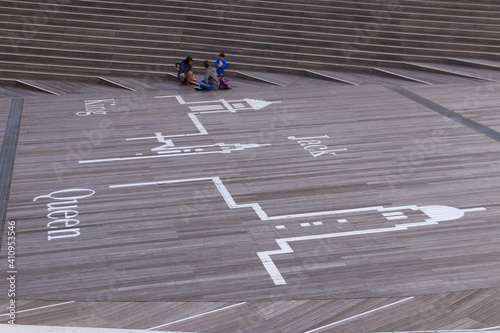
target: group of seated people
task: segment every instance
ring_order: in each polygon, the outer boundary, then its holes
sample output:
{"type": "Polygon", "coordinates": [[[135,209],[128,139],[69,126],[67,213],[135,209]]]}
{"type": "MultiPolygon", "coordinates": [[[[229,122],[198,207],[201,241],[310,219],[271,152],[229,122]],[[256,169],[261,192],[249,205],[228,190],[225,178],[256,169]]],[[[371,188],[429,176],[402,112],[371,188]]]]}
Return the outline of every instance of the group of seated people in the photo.
{"type": "MultiPolygon", "coordinates": [[[[224,77],[224,70],[227,64],[224,53],[221,53],[215,63],[216,64],[216,68],[213,67],[207,59],[203,63],[205,70],[205,75],[203,80],[199,84],[199,90],[218,90],[220,82],[219,77],[224,77]]],[[[181,62],[175,64],[178,66],[178,70],[177,77],[180,81],[180,85],[189,85],[191,81],[196,81],[192,69],[193,59],[189,56],[181,62]]]]}

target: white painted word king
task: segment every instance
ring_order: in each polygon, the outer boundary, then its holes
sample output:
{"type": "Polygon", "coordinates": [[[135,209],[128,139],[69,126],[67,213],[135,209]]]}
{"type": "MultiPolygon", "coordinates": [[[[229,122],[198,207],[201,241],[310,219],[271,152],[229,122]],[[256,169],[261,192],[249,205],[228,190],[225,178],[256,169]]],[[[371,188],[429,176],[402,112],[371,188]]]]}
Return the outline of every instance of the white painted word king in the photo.
{"type": "Polygon", "coordinates": [[[98,100],[86,100],[84,101],[85,105],[85,111],[80,111],[76,113],[79,116],[83,116],[81,117],[92,115],[92,114],[97,115],[106,115],[110,108],[116,105],[116,101],[113,99],[102,99],[98,100]]]}

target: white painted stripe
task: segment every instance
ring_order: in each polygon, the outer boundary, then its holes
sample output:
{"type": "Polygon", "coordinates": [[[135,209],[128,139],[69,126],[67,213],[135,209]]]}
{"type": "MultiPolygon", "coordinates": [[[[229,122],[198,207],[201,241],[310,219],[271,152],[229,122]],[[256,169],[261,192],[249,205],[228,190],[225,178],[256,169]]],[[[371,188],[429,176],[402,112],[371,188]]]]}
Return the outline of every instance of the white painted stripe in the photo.
{"type": "Polygon", "coordinates": [[[201,105],[199,106],[191,106],[190,108],[193,112],[210,111],[218,110],[222,110],[224,109],[223,105],[201,105]]]}
{"type": "MultiPolygon", "coordinates": [[[[151,137],[147,137],[131,138],[127,138],[126,141],[131,141],[146,140],[150,140],[157,139],[157,137],[155,136],[151,137]]],[[[179,135],[182,136],[186,136],[184,135],[179,135]]],[[[172,136],[167,136],[170,137],[172,136]]]]}
{"type": "MultiPolygon", "coordinates": [[[[340,215],[354,213],[374,211],[375,212],[390,212],[395,210],[399,211],[408,209],[415,210],[420,210],[421,208],[415,205],[386,208],[382,206],[376,206],[350,209],[316,212],[274,216],[268,216],[266,212],[261,207],[259,203],[236,204],[232,196],[223,183],[220,177],[208,177],[206,178],[201,178],[189,179],[166,181],[142,183],[115,185],[110,186],[110,188],[129,187],[133,187],[162,184],[170,184],[188,182],[202,181],[211,180],[216,186],[226,203],[231,209],[240,208],[252,208],[263,221],[296,218],[301,218],[328,215],[340,215]]],[[[424,222],[405,225],[405,227],[414,226],[437,224],[437,222],[430,219],[424,222]]],[[[477,210],[484,210],[484,208],[477,208],[477,210]]],[[[141,156],[144,157],[157,157],[155,156],[141,156]]],[[[80,161],[80,163],[85,162],[90,162],[88,161],[80,161]]],[[[133,158],[142,158],[140,156],[133,158]]]]}
{"type": "MultiPolygon", "coordinates": [[[[192,113],[188,113],[188,115],[197,129],[198,129],[199,133],[188,134],[172,135],[168,136],[159,134],[161,137],[166,138],[182,137],[193,136],[204,135],[208,135],[207,131],[199,120],[196,115],[192,113]]],[[[151,137],[127,138],[126,141],[150,140],[158,140],[158,136],[153,136],[151,137]]]]}
{"type": "Polygon", "coordinates": [[[379,333],[469,333],[478,332],[491,331],[491,333],[500,333],[498,330],[492,331],[490,330],[500,328],[500,326],[495,327],[478,329],[470,329],[464,330],[465,329],[450,330],[443,330],[423,331],[401,331],[395,332],[397,331],[387,332],[376,332],[379,333]]]}
{"type": "Polygon", "coordinates": [[[195,125],[196,127],[199,131],[201,135],[207,135],[208,133],[202,124],[196,116],[197,115],[191,114],[193,113],[188,113],[188,115],[191,119],[195,125]]]}
{"type": "MultiPolygon", "coordinates": [[[[463,212],[471,212],[484,211],[487,209],[483,207],[476,207],[478,208],[462,209],[463,212]]],[[[500,328],[500,326],[497,327],[500,328]]]]}
{"type": "Polygon", "coordinates": [[[261,220],[269,220],[268,216],[261,207],[258,203],[243,204],[239,205],[235,202],[232,196],[223,183],[219,177],[211,177],[212,180],[221,194],[226,203],[231,209],[238,208],[252,208],[261,220]]]}
{"type": "Polygon", "coordinates": [[[231,309],[232,308],[246,304],[246,302],[242,302],[225,307],[217,309],[204,313],[192,316],[182,319],[171,322],[153,327],[148,329],[145,330],[149,331],[153,330],[167,326],[182,322],[197,318],[199,318],[208,315],[222,311],[231,309]]]}
{"type": "Polygon", "coordinates": [[[285,285],[286,282],[273,260],[271,256],[275,255],[293,253],[294,251],[289,244],[292,242],[313,240],[335,238],[358,235],[382,233],[406,230],[408,229],[403,226],[396,226],[394,227],[354,231],[325,234],[321,234],[288,238],[276,239],[276,241],[280,248],[280,250],[258,252],[257,254],[261,260],[265,268],[275,285],[285,285]]]}
{"type": "Polygon", "coordinates": [[[59,96],[60,94],[51,90],[50,90],[46,88],[41,87],[31,83],[20,80],[16,80],[17,82],[25,85],[35,89],[49,93],[55,95],[59,96]]]}
{"type": "MultiPolygon", "coordinates": [[[[22,325],[18,324],[14,325],[6,324],[0,324],[0,332],[5,333],[73,333],[144,333],[148,331],[137,329],[117,329],[113,328],[91,327],[82,327],[60,326],[49,326],[27,325],[22,325]]],[[[157,333],[196,333],[198,332],[170,331],[157,331],[157,333]]]]}
{"type": "Polygon", "coordinates": [[[210,111],[194,112],[197,113],[201,114],[214,113],[221,113],[232,112],[228,110],[221,110],[219,111],[210,111]]]}
{"type": "Polygon", "coordinates": [[[353,320],[358,318],[378,311],[406,302],[415,298],[416,297],[412,296],[386,305],[381,307],[364,312],[360,314],[337,321],[321,327],[311,330],[304,332],[305,333],[309,333],[318,332],[322,330],[348,321],[353,320]]]}
{"type": "Polygon", "coordinates": [[[500,326],[496,326],[494,327],[490,327],[476,330],[479,331],[486,331],[495,329],[499,329],[500,327],[500,326]]]}
{"type": "Polygon", "coordinates": [[[168,184],[172,184],[186,182],[194,182],[201,181],[212,180],[212,178],[194,178],[192,179],[180,180],[164,181],[154,182],[134,183],[130,184],[114,185],[108,186],[111,188],[136,187],[143,186],[157,185],[168,184]]]}
{"type": "Polygon", "coordinates": [[[339,210],[308,213],[295,214],[275,216],[269,217],[265,220],[276,220],[280,219],[299,218],[313,217],[325,215],[329,215],[344,214],[362,212],[373,211],[377,211],[383,207],[377,206],[372,206],[374,207],[370,207],[351,209],[339,210]]]}
{"type": "Polygon", "coordinates": [[[403,212],[390,212],[386,213],[383,213],[383,215],[387,217],[388,216],[389,216],[403,215],[403,212]]]}
{"type": "MultiPolygon", "coordinates": [[[[247,208],[252,208],[262,221],[276,220],[327,215],[355,213],[371,211],[376,212],[397,212],[408,209],[413,210],[420,210],[427,214],[430,218],[420,222],[401,224],[397,224],[392,227],[325,234],[279,239],[275,239],[281,250],[267,251],[257,253],[268,273],[276,285],[285,285],[286,282],[271,258],[272,255],[288,253],[294,252],[288,243],[291,242],[313,240],[328,238],[335,238],[340,237],[407,230],[411,228],[423,226],[435,225],[442,221],[454,220],[463,216],[463,211],[452,207],[438,206],[433,206],[419,207],[415,205],[387,208],[379,206],[350,209],[275,216],[270,217],[262,208],[259,203],[237,204],[232,196],[219,177],[209,177],[205,178],[199,178],[167,181],[116,185],[109,186],[112,188],[135,187],[141,186],[202,181],[211,180],[215,185],[230,209],[247,208]]],[[[393,216],[386,219],[396,219],[407,218],[406,216],[393,216]]],[[[480,207],[471,210],[483,210],[486,208],[480,207]]],[[[337,221],[344,224],[347,220],[339,220],[337,221]]]]}
{"type": "Polygon", "coordinates": [[[135,92],[137,92],[137,90],[132,88],[119,83],[112,80],[108,79],[104,77],[99,77],[99,79],[109,83],[111,84],[122,88],[128,90],[135,92]]]}
{"type": "Polygon", "coordinates": [[[234,112],[232,113],[236,112],[236,111],[229,102],[226,101],[222,99],[219,101],[226,107],[229,112],[234,112]]]}
{"type": "MultiPolygon", "coordinates": [[[[49,305],[43,306],[35,308],[23,310],[15,312],[16,313],[21,313],[33,311],[42,309],[54,307],[62,305],[74,303],[76,301],[69,301],[67,302],[60,303],[49,305]]],[[[0,316],[7,316],[11,314],[9,313],[5,314],[0,314],[0,316]]]]}
{"type": "Polygon", "coordinates": [[[400,215],[402,216],[387,216],[386,219],[389,220],[395,220],[408,219],[408,216],[400,215]]]}
{"type": "Polygon", "coordinates": [[[413,63],[407,63],[405,64],[410,64],[411,66],[415,66],[423,68],[430,69],[441,72],[449,74],[453,74],[461,76],[473,78],[483,80],[494,82],[500,82],[500,81],[493,79],[481,76],[479,76],[462,72],[458,71],[451,70],[428,65],[413,63]]]}
{"type": "Polygon", "coordinates": [[[176,154],[162,155],[135,156],[131,157],[113,158],[100,159],[90,160],[85,160],[79,161],[79,164],[87,164],[107,162],[125,161],[130,160],[151,159],[168,157],[183,156],[197,155],[210,154],[222,154],[225,152],[223,151],[214,151],[210,152],[187,153],[176,154]]]}
{"type": "MultiPolygon", "coordinates": [[[[184,134],[176,135],[162,136],[165,138],[171,138],[184,137],[195,136],[204,135],[206,134],[195,133],[193,134],[184,134]]],[[[153,137],[149,137],[131,138],[127,138],[126,141],[130,141],[149,140],[157,140],[157,137],[155,136],[153,137]]]]}
{"type": "Polygon", "coordinates": [[[177,95],[169,95],[167,96],[156,96],[153,98],[176,98],[180,104],[187,104],[183,98],[181,96],[177,95]]]}
{"type": "Polygon", "coordinates": [[[417,82],[418,82],[429,85],[434,85],[431,83],[415,78],[405,75],[382,69],[378,68],[373,68],[374,70],[389,74],[394,76],[399,77],[405,78],[412,81],[417,82]]]}

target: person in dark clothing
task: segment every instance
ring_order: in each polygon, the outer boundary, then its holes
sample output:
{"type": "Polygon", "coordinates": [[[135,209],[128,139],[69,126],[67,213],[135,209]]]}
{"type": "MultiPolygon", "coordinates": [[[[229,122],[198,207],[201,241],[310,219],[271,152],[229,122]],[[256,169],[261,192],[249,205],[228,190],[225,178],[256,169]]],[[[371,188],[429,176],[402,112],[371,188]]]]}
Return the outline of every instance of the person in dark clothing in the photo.
{"type": "Polygon", "coordinates": [[[219,81],[216,70],[214,67],[210,66],[210,62],[206,59],[203,63],[203,64],[206,70],[204,79],[200,82],[200,88],[203,90],[209,90],[211,91],[218,90],[219,86],[219,81]]]}
{"type": "Polygon", "coordinates": [[[178,72],[177,77],[180,81],[180,85],[184,84],[189,85],[189,81],[193,80],[193,75],[192,66],[193,60],[189,55],[186,59],[181,62],[180,63],[178,67],[178,72]]]}

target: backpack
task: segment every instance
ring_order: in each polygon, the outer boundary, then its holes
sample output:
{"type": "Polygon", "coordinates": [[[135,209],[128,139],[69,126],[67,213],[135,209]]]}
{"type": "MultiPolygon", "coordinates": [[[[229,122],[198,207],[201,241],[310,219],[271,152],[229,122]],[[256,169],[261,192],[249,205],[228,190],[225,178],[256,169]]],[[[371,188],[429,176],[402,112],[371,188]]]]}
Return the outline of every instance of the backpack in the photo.
{"type": "Polygon", "coordinates": [[[223,77],[220,77],[219,80],[219,89],[222,90],[227,90],[231,89],[231,86],[230,81],[223,77]]]}

